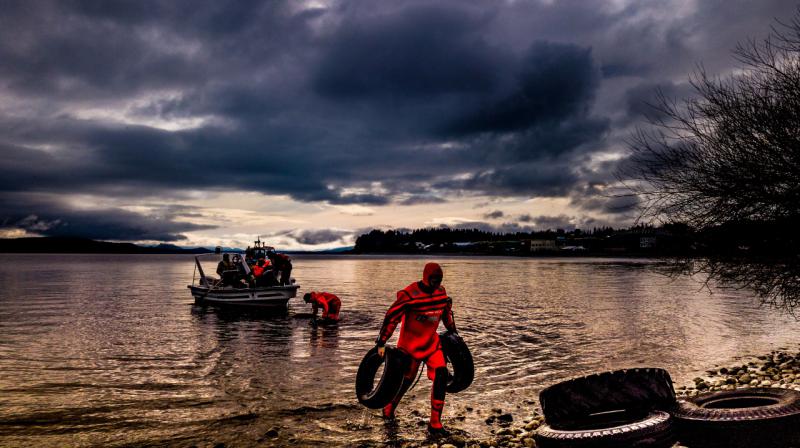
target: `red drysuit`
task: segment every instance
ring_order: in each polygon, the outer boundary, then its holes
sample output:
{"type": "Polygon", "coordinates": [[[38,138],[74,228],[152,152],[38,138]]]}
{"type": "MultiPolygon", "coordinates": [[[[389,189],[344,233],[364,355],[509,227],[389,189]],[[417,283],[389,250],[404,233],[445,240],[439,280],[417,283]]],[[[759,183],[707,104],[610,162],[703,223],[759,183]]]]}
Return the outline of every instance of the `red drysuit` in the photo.
{"type": "Polygon", "coordinates": [[[316,314],[317,307],[321,307],[323,311],[322,318],[337,321],[339,320],[339,314],[341,307],[341,301],[336,295],[325,292],[310,292],[310,300],[313,306],[313,313],[316,314]]]}
{"type": "Polygon", "coordinates": [[[445,327],[449,330],[456,331],[451,307],[452,303],[443,286],[438,284],[443,276],[442,268],[437,263],[427,263],[424,269],[422,281],[413,283],[397,293],[397,298],[387,312],[376,343],[381,347],[389,339],[398,324],[402,323],[397,347],[407,352],[413,359],[405,375],[404,386],[392,402],[384,408],[384,416],[388,418],[393,417],[395,408],[413,380],[420,363],[425,361],[428,376],[433,382],[431,398],[431,414],[430,427],[435,430],[442,428],[440,418],[443,407],[447,374],[445,359],[443,355],[437,331],[440,321],[444,322],[445,327]],[[438,277],[438,282],[432,286],[431,277],[438,277]]]}

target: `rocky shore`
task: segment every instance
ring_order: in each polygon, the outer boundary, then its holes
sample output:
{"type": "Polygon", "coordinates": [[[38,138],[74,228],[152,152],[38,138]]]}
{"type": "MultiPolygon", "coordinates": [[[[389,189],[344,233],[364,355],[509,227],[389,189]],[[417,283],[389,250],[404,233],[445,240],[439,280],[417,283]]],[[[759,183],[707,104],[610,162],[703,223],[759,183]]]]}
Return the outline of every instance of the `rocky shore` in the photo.
{"type": "MultiPolygon", "coordinates": [[[[676,386],[676,393],[679,399],[717,391],[739,389],[753,387],[766,387],[787,388],[800,391],[800,353],[791,354],[788,349],[783,347],[766,355],[759,356],[740,364],[735,363],[725,366],[718,366],[693,379],[691,384],[676,386]]],[[[496,407],[486,419],[486,424],[492,426],[493,437],[476,439],[457,434],[435,441],[425,442],[407,442],[399,445],[403,448],[471,448],[504,447],[510,448],[537,447],[533,437],[535,432],[543,423],[544,418],[535,409],[531,415],[515,416],[496,407]]],[[[681,448],[681,444],[674,447],[681,448]]]]}
{"type": "Polygon", "coordinates": [[[676,395],[681,396],[693,397],[701,393],[755,387],[773,387],[800,390],[800,353],[793,355],[788,352],[788,348],[781,348],[777,351],[774,351],[767,355],[763,355],[745,363],[726,366],[718,366],[705,372],[705,375],[694,378],[693,384],[676,387],[676,395]]]}

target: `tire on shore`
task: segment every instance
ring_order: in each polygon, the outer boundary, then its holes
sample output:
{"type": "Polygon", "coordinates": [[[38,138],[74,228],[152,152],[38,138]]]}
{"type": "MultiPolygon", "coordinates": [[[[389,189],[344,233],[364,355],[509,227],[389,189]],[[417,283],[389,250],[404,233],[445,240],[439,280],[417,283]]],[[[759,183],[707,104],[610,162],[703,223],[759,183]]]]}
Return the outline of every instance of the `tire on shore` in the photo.
{"type": "Polygon", "coordinates": [[[545,420],[551,427],[565,429],[580,425],[595,414],[622,411],[644,414],[652,410],[668,410],[675,406],[675,394],[671,379],[667,371],[657,368],[633,368],[583,376],[552,385],[542,391],[539,396],[545,420]]]}
{"type": "Polygon", "coordinates": [[[386,346],[384,357],[379,356],[375,347],[368,351],[360,363],[356,378],[356,393],[359,403],[371,409],[379,409],[384,407],[396,396],[400,389],[405,371],[409,364],[409,355],[399,349],[390,346],[386,346]],[[382,374],[375,385],[375,377],[382,364],[385,364],[382,374]]]}
{"type": "Polygon", "coordinates": [[[625,413],[614,415],[614,413],[597,415],[570,429],[556,429],[546,424],[541,426],[534,435],[537,447],[544,448],[634,448],[642,447],[663,448],[672,447],[675,441],[671,418],[669,414],[663,411],[654,411],[643,416],[629,413],[625,413]]]}
{"type": "Polygon", "coordinates": [[[449,375],[446,390],[449,393],[458,393],[468,388],[471,384],[474,378],[474,360],[468,347],[461,337],[456,333],[448,331],[439,335],[443,353],[452,371],[448,371],[449,375]]]}
{"type": "Polygon", "coordinates": [[[681,442],[693,448],[720,447],[783,447],[800,446],[800,392],[788,389],[766,388],[750,388],[712,393],[678,401],[676,408],[672,413],[678,438],[681,442]]]}

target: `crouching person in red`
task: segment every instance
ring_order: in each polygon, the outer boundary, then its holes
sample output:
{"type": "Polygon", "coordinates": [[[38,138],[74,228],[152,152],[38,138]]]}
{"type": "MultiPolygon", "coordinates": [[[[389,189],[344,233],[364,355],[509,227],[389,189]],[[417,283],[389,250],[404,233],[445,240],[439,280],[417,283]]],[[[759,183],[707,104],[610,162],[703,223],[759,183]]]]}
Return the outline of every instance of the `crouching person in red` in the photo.
{"type": "Polygon", "coordinates": [[[422,281],[416,282],[397,292],[397,298],[387,312],[377,342],[379,356],[384,356],[385,350],[384,345],[391,336],[398,323],[402,323],[397,347],[408,353],[413,360],[405,373],[402,386],[396,397],[383,410],[384,419],[393,419],[399,402],[412,384],[420,364],[424,362],[427,367],[427,376],[433,382],[431,394],[431,415],[428,429],[431,434],[438,435],[446,434],[441,422],[441,416],[444,404],[448,374],[437,330],[441,320],[448,330],[456,331],[451,307],[452,303],[441,283],[443,278],[443,271],[437,263],[427,263],[424,268],[422,281]]]}
{"type": "Polygon", "coordinates": [[[322,308],[322,319],[332,322],[339,322],[339,314],[341,307],[341,301],[336,295],[325,292],[312,292],[305,294],[303,298],[306,303],[312,303],[313,320],[316,320],[317,313],[319,308],[322,308]]]}

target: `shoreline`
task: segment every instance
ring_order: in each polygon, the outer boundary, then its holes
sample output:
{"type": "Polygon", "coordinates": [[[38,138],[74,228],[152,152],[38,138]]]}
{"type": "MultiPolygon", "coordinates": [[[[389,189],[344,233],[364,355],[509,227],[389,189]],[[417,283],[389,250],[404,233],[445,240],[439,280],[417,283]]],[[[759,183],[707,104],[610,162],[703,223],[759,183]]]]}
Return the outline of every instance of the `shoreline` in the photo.
{"type": "MultiPolygon", "coordinates": [[[[790,389],[800,391],[800,349],[793,353],[789,347],[780,347],[767,354],[757,355],[742,355],[743,363],[731,362],[711,368],[698,375],[688,384],[675,387],[676,398],[680,400],[719,391],[763,387],[790,389]]],[[[468,437],[462,434],[455,434],[436,440],[394,442],[388,441],[377,446],[395,446],[403,448],[486,448],[490,447],[507,448],[536,448],[533,436],[536,430],[544,423],[544,418],[539,411],[538,398],[528,402],[535,405],[532,415],[515,415],[500,408],[491,408],[485,424],[493,426],[492,436],[476,438],[468,437]]],[[[459,419],[458,414],[447,419],[459,419]]],[[[684,448],[679,443],[673,448],[684,448]]]]}

